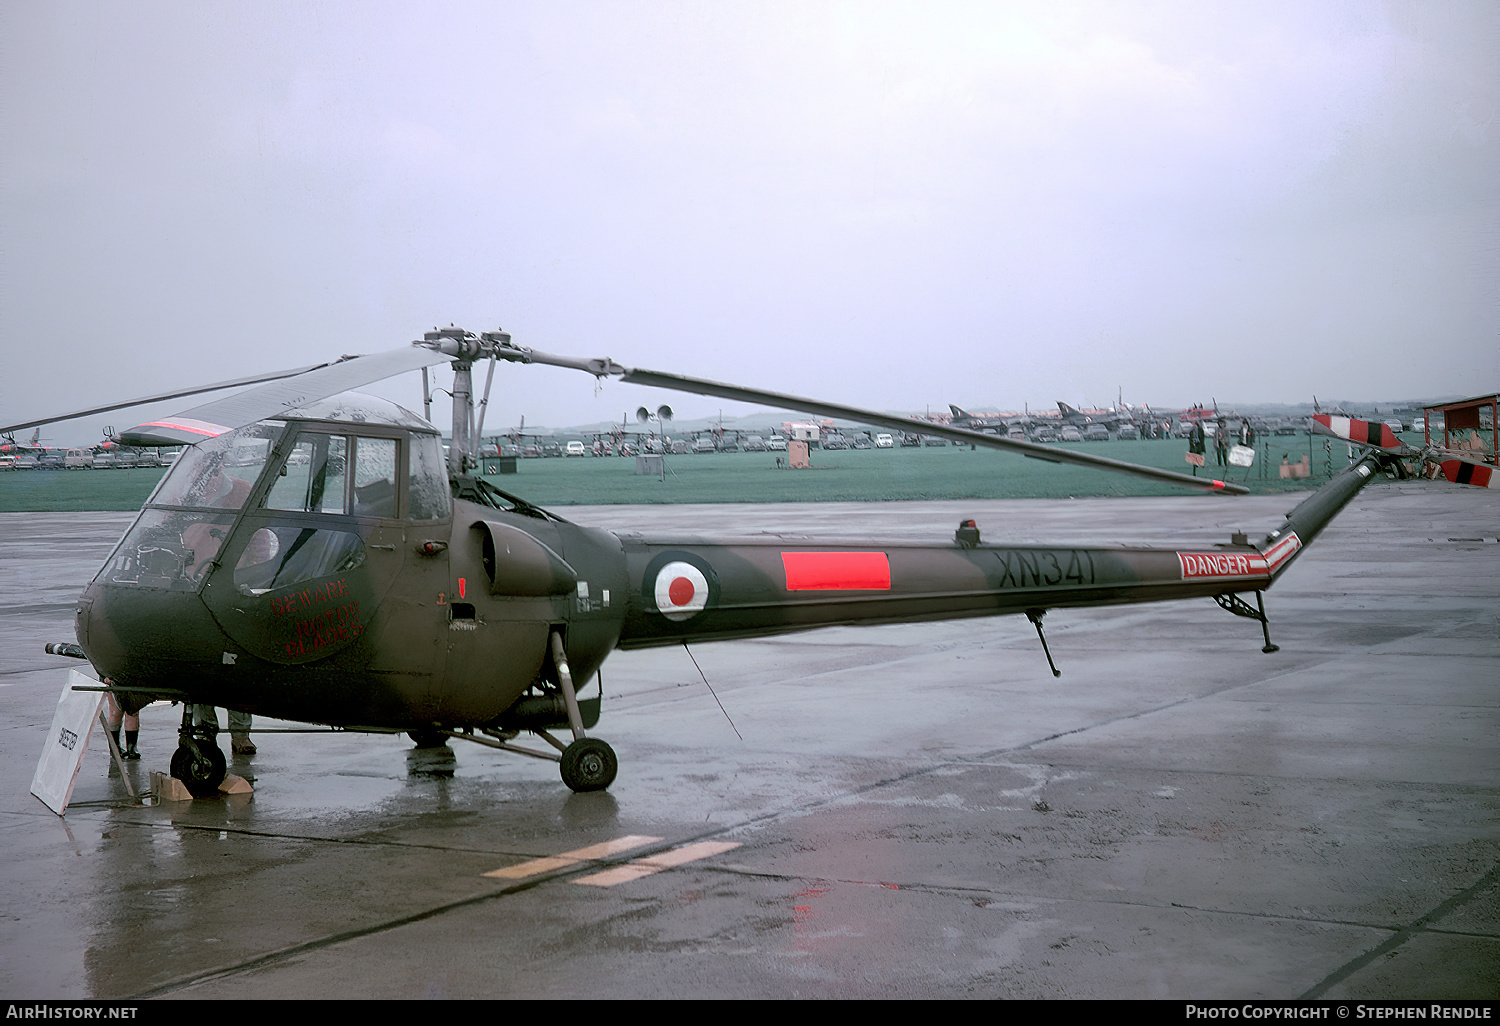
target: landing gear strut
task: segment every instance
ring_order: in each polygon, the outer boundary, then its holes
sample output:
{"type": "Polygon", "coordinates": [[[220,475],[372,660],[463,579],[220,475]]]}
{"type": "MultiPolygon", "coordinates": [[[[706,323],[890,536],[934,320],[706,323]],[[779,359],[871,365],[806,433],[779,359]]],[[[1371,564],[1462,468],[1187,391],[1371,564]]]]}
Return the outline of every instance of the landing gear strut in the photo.
{"type": "Polygon", "coordinates": [[[1252,608],[1234,593],[1214,595],[1215,602],[1234,615],[1258,621],[1262,627],[1264,643],[1262,651],[1268,654],[1279,651],[1279,646],[1272,643],[1269,636],[1268,619],[1265,613],[1261,591],[1255,591],[1256,607],[1252,608]]]}
{"type": "Polygon", "coordinates": [[[1042,620],[1048,610],[1042,609],[1028,609],[1025,614],[1036,629],[1052,673],[1054,677],[1060,677],[1060,672],[1052,659],[1044,634],[1042,620]]]}
{"type": "Polygon", "coordinates": [[[420,745],[424,739],[454,737],[490,747],[536,758],[558,761],[562,781],[574,792],[602,791],[608,788],[617,777],[618,761],[613,749],[602,740],[585,736],[585,711],[591,725],[597,721],[599,699],[588,700],[581,711],[560,632],[554,630],[550,637],[550,648],[558,678],[556,690],[543,685],[544,694],[528,696],[518,701],[501,721],[478,729],[415,731],[409,734],[420,745]],[[558,754],[537,750],[511,743],[520,730],[528,730],[548,743],[558,754]],[[559,717],[564,718],[574,737],[567,745],[548,731],[560,725],[559,717]]]}
{"type": "Polygon", "coordinates": [[[617,758],[611,747],[600,739],[586,737],[573,683],[560,632],[554,631],[551,635],[552,652],[574,740],[563,750],[560,762],[560,772],[563,782],[574,792],[606,790],[616,777],[618,766],[617,758]]]}

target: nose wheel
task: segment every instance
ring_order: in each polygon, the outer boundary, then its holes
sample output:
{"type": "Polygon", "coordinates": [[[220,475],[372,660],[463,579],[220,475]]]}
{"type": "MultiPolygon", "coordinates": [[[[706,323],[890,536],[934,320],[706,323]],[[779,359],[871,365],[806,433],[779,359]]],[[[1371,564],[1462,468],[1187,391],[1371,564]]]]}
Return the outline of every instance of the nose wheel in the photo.
{"type": "Polygon", "coordinates": [[[185,702],[182,723],[179,732],[179,744],[170,761],[170,775],[183,783],[195,798],[210,797],[216,794],[227,773],[227,759],[216,743],[216,724],[195,724],[193,715],[194,705],[185,702]]]}
{"type": "Polygon", "coordinates": [[[175,751],[170,762],[170,775],[183,782],[194,797],[209,797],[215,795],[226,775],[227,767],[225,754],[212,740],[200,739],[190,739],[183,742],[175,751]]]}

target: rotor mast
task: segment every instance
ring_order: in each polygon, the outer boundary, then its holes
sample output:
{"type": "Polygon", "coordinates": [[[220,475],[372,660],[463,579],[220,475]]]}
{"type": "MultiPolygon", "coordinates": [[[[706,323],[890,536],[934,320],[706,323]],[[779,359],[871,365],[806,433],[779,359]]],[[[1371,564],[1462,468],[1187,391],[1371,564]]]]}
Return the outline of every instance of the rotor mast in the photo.
{"type": "Polygon", "coordinates": [[[539,352],[512,343],[510,334],[499,329],[478,334],[452,326],[425,333],[420,345],[453,357],[452,420],[451,442],[448,459],[450,476],[462,477],[479,466],[478,451],[480,442],[475,425],[472,376],[473,361],[488,358],[524,363],[539,363],[582,370],[600,377],[624,374],[628,369],[609,359],[574,358],[539,352]]]}
{"type": "Polygon", "coordinates": [[[460,478],[478,466],[478,446],[474,414],[472,373],[473,361],[493,354],[477,335],[464,329],[452,327],[425,333],[421,344],[454,358],[451,365],[453,370],[451,433],[448,461],[450,476],[460,478]]]}

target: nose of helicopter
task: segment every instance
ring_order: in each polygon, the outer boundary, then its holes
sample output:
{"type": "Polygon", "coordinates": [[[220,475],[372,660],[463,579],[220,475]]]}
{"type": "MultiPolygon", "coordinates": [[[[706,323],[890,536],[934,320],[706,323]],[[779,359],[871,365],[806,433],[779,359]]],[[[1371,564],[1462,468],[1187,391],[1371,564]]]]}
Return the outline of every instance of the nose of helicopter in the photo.
{"type": "Polygon", "coordinates": [[[77,601],[75,612],[75,632],[78,643],[101,678],[115,676],[123,666],[126,655],[125,648],[103,613],[107,603],[97,583],[90,583],[77,601]]]}
{"type": "Polygon", "coordinates": [[[131,680],[142,684],[172,682],[175,687],[183,674],[195,675],[209,668],[202,663],[210,652],[216,657],[219,650],[218,635],[198,595],[123,589],[94,581],[82,593],[75,604],[75,632],[78,644],[101,679],[108,677],[120,682],[131,680]]]}

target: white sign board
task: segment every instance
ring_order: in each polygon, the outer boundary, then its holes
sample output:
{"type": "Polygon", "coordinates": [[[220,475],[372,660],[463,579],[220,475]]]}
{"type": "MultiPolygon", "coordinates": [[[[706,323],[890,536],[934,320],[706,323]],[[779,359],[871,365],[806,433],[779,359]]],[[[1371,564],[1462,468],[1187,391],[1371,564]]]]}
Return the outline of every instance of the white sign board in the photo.
{"type": "Polygon", "coordinates": [[[105,697],[104,692],[71,690],[76,685],[97,687],[98,681],[79,671],[72,670],[57,704],[52,722],[31,787],[31,792],[58,815],[62,815],[71,797],[92,730],[97,723],[105,697]]]}
{"type": "Polygon", "coordinates": [[[1230,465],[1241,467],[1251,467],[1255,457],[1255,449],[1246,446],[1236,445],[1230,448],[1228,454],[1228,461],[1230,465]]]}

